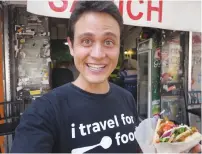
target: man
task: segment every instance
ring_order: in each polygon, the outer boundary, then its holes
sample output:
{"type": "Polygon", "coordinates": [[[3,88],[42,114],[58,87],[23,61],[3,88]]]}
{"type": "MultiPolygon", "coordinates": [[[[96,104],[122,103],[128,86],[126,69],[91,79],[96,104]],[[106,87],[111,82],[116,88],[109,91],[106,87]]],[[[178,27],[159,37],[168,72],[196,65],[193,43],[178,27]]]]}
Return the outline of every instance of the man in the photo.
{"type": "Polygon", "coordinates": [[[58,88],[38,99],[26,110],[21,119],[21,122],[17,129],[11,152],[20,153],[32,152],[35,153],[49,152],[64,153],[107,153],[134,153],[138,151],[138,145],[135,140],[134,134],[135,128],[139,122],[134,99],[130,93],[123,89],[107,81],[108,77],[117,65],[119,54],[120,39],[123,25],[123,21],[119,11],[112,1],[79,1],[76,6],[70,18],[69,36],[68,41],[71,54],[74,58],[75,65],[80,73],[79,77],[73,82],[58,88]]]}
{"type": "Polygon", "coordinates": [[[74,61],[72,59],[68,67],[68,69],[72,71],[74,80],[76,80],[79,75],[79,73],[77,69],[74,64],[74,61]]]}
{"type": "Polygon", "coordinates": [[[56,68],[53,68],[52,73],[52,87],[53,89],[61,86],[65,84],[73,81],[74,79],[73,73],[72,72],[68,67],[68,62],[60,62],[56,68]]]}
{"type": "Polygon", "coordinates": [[[132,93],[133,96],[136,102],[137,99],[137,72],[133,65],[132,64],[132,60],[130,59],[125,59],[123,62],[122,66],[119,73],[120,79],[123,80],[124,84],[124,88],[132,93]]]}
{"type": "Polygon", "coordinates": [[[56,89],[33,102],[23,115],[20,123],[16,130],[15,137],[11,151],[17,153],[25,153],[29,152],[36,153],[48,152],[65,153],[80,153],[89,152],[108,153],[128,152],[133,153],[137,152],[139,148],[134,136],[135,128],[139,123],[134,100],[131,93],[115,85],[108,82],[108,78],[117,65],[118,61],[120,45],[120,39],[123,27],[123,21],[118,9],[112,1],[78,1],[74,10],[70,18],[69,29],[69,35],[68,42],[71,54],[74,58],[75,65],[80,74],[78,78],[74,81],[56,89]],[[98,145],[93,148],[88,147],[94,145],[98,145]]]}

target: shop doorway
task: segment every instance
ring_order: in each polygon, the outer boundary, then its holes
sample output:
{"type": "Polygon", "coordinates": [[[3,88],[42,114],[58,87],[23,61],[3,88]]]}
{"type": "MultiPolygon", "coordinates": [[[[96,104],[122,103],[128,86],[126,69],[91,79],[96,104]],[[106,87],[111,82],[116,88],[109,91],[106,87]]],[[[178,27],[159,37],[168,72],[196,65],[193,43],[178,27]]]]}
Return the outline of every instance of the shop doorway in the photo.
{"type": "Polygon", "coordinates": [[[50,39],[51,59],[52,61],[50,78],[51,86],[52,89],[60,86],[73,81],[74,80],[78,77],[79,73],[74,64],[73,58],[70,54],[69,47],[67,41],[68,31],[67,33],[68,23],[69,19],[53,18],[49,18],[50,39]]]}

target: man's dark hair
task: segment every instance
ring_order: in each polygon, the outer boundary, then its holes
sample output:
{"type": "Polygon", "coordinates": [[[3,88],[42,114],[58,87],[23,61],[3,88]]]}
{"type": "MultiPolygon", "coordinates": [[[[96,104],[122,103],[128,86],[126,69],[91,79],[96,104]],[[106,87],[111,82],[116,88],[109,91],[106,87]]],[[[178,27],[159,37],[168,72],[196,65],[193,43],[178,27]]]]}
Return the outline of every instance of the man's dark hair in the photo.
{"type": "Polygon", "coordinates": [[[69,36],[71,41],[74,41],[74,37],[75,25],[76,23],[83,14],[89,12],[97,12],[106,13],[110,15],[118,22],[120,28],[120,32],[122,35],[123,25],[123,19],[117,7],[114,3],[115,2],[109,1],[77,1],[76,4],[75,8],[70,17],[69,21],[68,32],[68,36],[69,36]]]}

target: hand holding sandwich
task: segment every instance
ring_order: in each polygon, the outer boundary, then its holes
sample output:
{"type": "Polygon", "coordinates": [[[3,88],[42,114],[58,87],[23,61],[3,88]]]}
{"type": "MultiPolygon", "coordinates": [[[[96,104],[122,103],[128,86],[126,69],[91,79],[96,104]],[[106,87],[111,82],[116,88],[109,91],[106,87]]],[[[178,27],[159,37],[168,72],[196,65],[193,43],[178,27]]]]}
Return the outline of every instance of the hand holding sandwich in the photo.
{"type": "Polygon", "coordinates": [[[143,153],[186,153],[188,152],[193,153],[198,153],[201,151],[201,147],[198,145],[202,139],[202,136],[195,127],[190,127],[186,125],[180,124],[182,125],[178,125],[171,121],[167,119],[161,119],[157,114],[155,117],[146,119],[141,122],[137,128],[136,126],[135,136],[136,140],[138,143],[143,153]]]}
{"type": "Polygon", "coordinates": [[[198,144],[198,145],[191,149],[190,152],[191,153],[201,153],[202,151],[201,147],[202,145],[200,144],[198,144]]]}
{"type": "MultiPolygon", "coordinates": [[[[161,119],[159,118],[157,122],[157,124],[154,137],[153,139],[153,143],[171,143],[184,142],[188,142],[195,139],[195,138],[199,138],[202,137],[202,136],[195,127],[190,127],[186,125],[177,125],[173,122],[165,118],[166,119],[161,119]]],[[[197,153],[201,152],[201,147],[202,146],[198,145],[196,146],[189,151],[192,153],[197,153]]]]}

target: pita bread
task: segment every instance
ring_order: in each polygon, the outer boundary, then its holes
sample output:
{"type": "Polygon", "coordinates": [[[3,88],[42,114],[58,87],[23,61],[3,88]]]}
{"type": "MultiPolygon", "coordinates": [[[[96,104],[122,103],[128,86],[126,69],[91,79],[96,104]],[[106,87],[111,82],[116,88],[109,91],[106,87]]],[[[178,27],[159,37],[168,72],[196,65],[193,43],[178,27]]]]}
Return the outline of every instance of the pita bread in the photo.
{"type": "MultiPolygon", "coordinates": [[[[169,140],[169,143],[178,142],[188,142],[192,140],[194,140],[200,138],[200,140],[202,140],[202,136],[198,131],[194,131],[190,129],[191,130],[187,130],[184,132],[175,137],[174,138],[174,133],[169,140]]],[[[153,143],[159,143],[157,142],[160,138],[160,137],[158,133],[159,130],[163,123],[163,119],[158,119],[157,125],[156,126],[155,133],[153,139],[153,143]]]]}
{"type": "MultiPolygon", "coordinates": [[[[194,132],[193,134],[188,136],[184,136],[185,137],[183,142],[189,142],[196,139],[200,138],[201,141],[202,139],[202,135],[198,132],[194,132]]],[[[183,133],[178,136],[181,136],[178,138],[183,137],[183,134],[182,136],[183,133]]],[[[184,131],[184,133],[185,133],[185,132],[184,131]]]]}
{"type": "Polygon", "coordinates": [[[162,121],[164,121],[162,119],[158,119],[156,127],[155,132],[153,139],[153,143],[156,143],[156,140],[159,140],[160,136],[158,135],[158,131],[162,121]]]}
{"type": "Polygon", "coordinates": [[[184,141],[185,139],[186,138],[192,134],[192,131],[190,130],[186,130],[186,131],[182,133],[177,136],[176,137],[174,140],[175,141],[184,141]]]}

